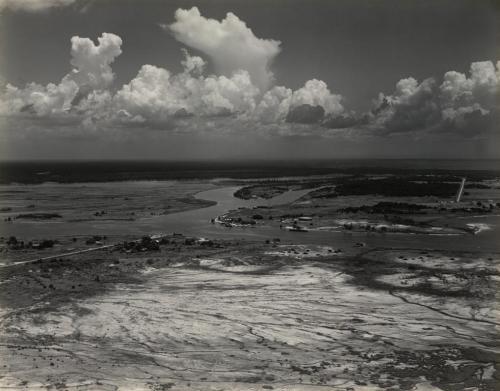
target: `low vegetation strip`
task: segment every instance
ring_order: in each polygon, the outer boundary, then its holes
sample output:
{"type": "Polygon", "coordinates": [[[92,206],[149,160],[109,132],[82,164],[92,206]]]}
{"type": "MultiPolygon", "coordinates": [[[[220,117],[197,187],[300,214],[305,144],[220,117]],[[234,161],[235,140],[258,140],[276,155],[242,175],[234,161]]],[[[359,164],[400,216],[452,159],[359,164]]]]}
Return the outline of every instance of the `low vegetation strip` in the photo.
{"type": "Polygon", "coordinates": [[[359,212],[373,214],[385,214],[389,213],[408,214],[425,213],[425,209],[434,209],[430,206],[419,204],[400,202],[390,202],[384,201],[378,203],[374,205],[364,205],[357,207],[353,206],[339,209],[338,212],[349,213],[355,213],[359,212]]]}
{"type": "Polygon", "coordinates": [[[235,197],[242,199],[260,198],[269,199],[290,190],[317,188],[306,195],[303,199],[332,198],[339,196],[374,195],[393,197],[418,197],[433,196],[443,198],[453,197],[457,193],[459,177],[446,176],[441,180],[437,180],[436,177],[416,176],[403,177],[393,176],[377,179],[365,176],[350,175],[343,176],[309,180],[268,181],[243,187],[234,193],[235,197]]]}
{"type": "Polygon", "coordinates": [[[279,195],[287,191],[289,187],[285,186],[261,185],[256,185],[252,186],[247,186],[238,190],[234,193],[234,197],[246,200],[253,198],[260,198],[269,199],[279,195]]]}
{"type": "Polygon", "coordinates": [[[445,198],[451,197],[455,195],[457,191],[457,184],[445,182],[415,182],[402,178],[388,178],[379,180],[367,179],[358,179],[344,182],[336,186],[336,193],[341,196],[358,195],[375,195],[399,197],[406,196],[418,197],[421,196],[433,196],[445,198]]]}
{"type": "Polygon", "coordinates": [[[43,220],[48,219],[59,218],[63,217],[59,214],[57,213],[27,213],[25,214],[20,214],[16,216],[16,219],[38,219],[43,220]]]}

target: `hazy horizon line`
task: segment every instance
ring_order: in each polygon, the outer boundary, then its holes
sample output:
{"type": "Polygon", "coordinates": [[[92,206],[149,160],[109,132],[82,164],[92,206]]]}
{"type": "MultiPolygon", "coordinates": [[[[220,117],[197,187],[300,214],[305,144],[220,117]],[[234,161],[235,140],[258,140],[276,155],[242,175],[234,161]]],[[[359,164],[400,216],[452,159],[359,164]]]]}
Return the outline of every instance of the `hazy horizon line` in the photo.
{"type": "Polygon", "coordinates": [[[74,159],[59,158],[51,159],[47,158],[27,159],[0,159],[0,164],[7,163],[14,163],[57,162],[75,162],[73,163],[84,162],[149,162],[172,163],[207,162],[309,162],[346,161],[386,160],[388,161],[403,160],[440,161],[500,161],[500,157],[471,158],[469,157],[449,157],[437,158],[433,157],[429,158],[425,157],[349,157],[327,158],[295,158],[291,159],[279,158],[220,158],[202,158],[180,159],[167,159],[149,158],[134,159],[112,158],[96,158],[74,159]]]}

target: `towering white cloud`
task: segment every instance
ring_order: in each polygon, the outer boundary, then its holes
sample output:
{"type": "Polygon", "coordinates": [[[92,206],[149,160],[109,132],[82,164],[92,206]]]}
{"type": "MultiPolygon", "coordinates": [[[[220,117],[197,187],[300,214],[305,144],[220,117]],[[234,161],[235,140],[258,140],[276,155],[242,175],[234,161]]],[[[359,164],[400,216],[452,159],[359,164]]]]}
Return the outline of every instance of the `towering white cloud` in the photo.
{"type": "Polygon", "coordinates": [[[42,11],[51,8],[65,6],[69,5],[75,2],[77,0],[0,0],[0,12],[4,9],[10,9],[18,11],[22,11],[33,12],[42,11]]]}
{"type": "Polygon", "coordinates": [[[35,83],[29,83],[23,89],[8,84],[0,96],[0,114],[5,115],[31,114],[41,117],[62,114],[69,111],[76,100],[82,99],[92,91],[107,88],[111,83],[114,76],[110,65],[121,52],[122,39],[116,35],[108,33],[103,33],[96,46],[89,38],[72,37],[71,41],[72,45],[71,50],[72,57],[71,64],[75,67],[57,85],[52,83],[45,86],[35,83]]]}
{"type": "Polygon", "coordinates": [[[499,131],[498,122],[500,118],[500,62],[497,62],[496,70],[494,63],[490,61],[473,62],[470,67],[470,76],[454,71],[447,72],[444,76],[443,82],[439,88],[442,107],[442,115],[446,131],[457,131],[470,136],[475,136],[485,132],[499,131]]]}
{"type": "Polygon", "coordinates": [[[169,26],[177,40],[208,55],[213,62],[218,72],[226,76],[231,76],[234,71],[245,70],[250,74],[252,82],[260,88],[262,92],[266,91],[273,81],[273,75],[269,68],[273,60],[280,51],[280,42],[275,40],[257,38],[252,31],[245,23],[232,13],[227,13],[226,18],[221,21],[206,18],[201,15],[196,6],[188,10],[178,9],[175,14],[176,21],[169,26]]]}
{"type": "Polygon", "coordinates": [[[75,68],[66,77],[74,81],[80,86],[86,86],[92,89],[100,89],[108,87],[114,79],[114,75],[110,65],[121,53],[122,40],[119,36],[109,33],[103,33],[98,39],[98,43],[96,46],[91,39],[75,36],[71,38],[71,65],[75,68]]]}
{"type": "Polygon", "coordinates": [[[200,116],[210,116],[243,115],[254,110],[256,97],[259,91],[252,83],[248,72],[244,70],[235,71],[231,77],[221,76],[203,76],[201,72],[205,63],[200,57],[192,56],[186,53],[186,59],[182,62],[184,66],[184,72],[177,74],[171,74],[168,70],[151,65],[144,65],[134,79],[118,91],[114,98],[115,107],[133,118],[141,118],[154,121],[167,121],[173,117],[200,116]]]}
{"type": "Polygon", "coordinates": [[[488,113],[493,109],[498,108],[500,95],[500,62],[497,63],[497,70],[491,61],[473,62],[470,68],[470,78],[461,72],[451,71],[445,73],[440,89],[443,112],[446,118],[453,118],[462,114],[478,110],[484,114],[488,113]]]}
{"type": "Polygon", "coordinates": [[[168,27],[178,40],[208,55],[215,65],[216,74],[208,74],[205,60],[184,50],[185,57],[181,62],[183,70],[176,74],[158,65],[143,65],[131,81],[115,89],[111,88],[114,78],[112,64],[121,53],[122,39],[115,34],[103,33],[96,43],[88,38],[76,37],[71,38],[71,60],[72,70],[57,83],[42,84],[30,83],[23,87],[0,83],[0,115],[41,124],[70,125],[84,130],[119,129],[126,127],[133,129],[152,128],[166,130],[198,131],[202,129],[221,132],[237,129],[244,131],[273,131],[280,135],[321,134],[357,133],[371,132],[371,134],[445,132],[471,136],[493,129],[499,113],[500,61],[496,66],[490,61],[472,63],[468,74],[452,71],[446,72],[441,81],[431,78],[419,82],[411,77],[401,79],[390,94],[379,94],[370,113],[357,114],[344,108],[343,97],[330,89],[324,81],[312,78],[295,91],[285,86],[271,86],[273,76],[269,69],[270,64],[280,50],[278,41],[257,38],[244,22],[230,12],[222,21],[204,18],[196,8],[176,11],[176,21],[168,27]]]}

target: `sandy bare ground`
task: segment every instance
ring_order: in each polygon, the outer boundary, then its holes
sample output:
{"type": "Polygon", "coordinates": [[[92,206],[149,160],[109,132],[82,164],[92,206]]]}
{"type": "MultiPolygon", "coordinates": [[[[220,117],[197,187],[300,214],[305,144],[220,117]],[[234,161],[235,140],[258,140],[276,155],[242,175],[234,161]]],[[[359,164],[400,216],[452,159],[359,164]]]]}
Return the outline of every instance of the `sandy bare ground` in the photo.
{"type": "Polygon", "coordinates": [[[194,246],[169,245],[157,253],[137,254],[103,251],[98,254],[80,254],[89,258],[83,263],[59,261],[18,266],[16,271],[2,271],[1,293],[0,383],[3,389],[154,390],[178,389],[241,390],[279,389],[294,390],[348,389],[493,390],[498,386],[500,350],[498,342],[499,320],[495,305],[498,282],[497,259],[473,254],[456,255],[452,262],[441,254],[427,254],[425,258],[417,252],[406,251],[406,260],[399,252],[377,251],[351,258],[310,248],[314,256],[298,257],[293,253],[296,246],[253,244],[225,242],[213,250],[194,246]]]}

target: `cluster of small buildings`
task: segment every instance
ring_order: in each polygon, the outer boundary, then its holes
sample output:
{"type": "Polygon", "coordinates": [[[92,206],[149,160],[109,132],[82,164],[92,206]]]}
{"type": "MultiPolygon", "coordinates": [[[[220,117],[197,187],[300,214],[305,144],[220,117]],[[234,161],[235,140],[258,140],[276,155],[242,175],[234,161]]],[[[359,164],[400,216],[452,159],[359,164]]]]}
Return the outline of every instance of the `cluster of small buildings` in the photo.
{"type": "Polygon", "coordinates": [[[86,244],[89,245],[102,245],[103,243],[107,238],[106,236],[94,235],[86,240],[86,244]]]}
{"type": "Polygon", "coordinates": [[[229,228],[236,227],[247,227],[256,225],[256,220],[259,219],[258,216],[262,219],[262,216],[259,215],[254,215],[251,219],[247,219],[240,217],[235,217],[237,218],[230,217],[226,214],[218,216],[214,219],[212,219],[212,223],[216,223],[220,224],[225,227],[229,228]]]}
{"type": "Polygon", "coordinates": [[[169,242],[161,243],[163,240],[153,239],[149,236],[144,236],[139,240],[127,242],[128,241],[123,241],[122,248],[127,253],[137,252],[156,251],[160,251],[160,243],[165,244],[169,242]]]}
{"type": "Polygon", "coordinates": [[[383,224],[379,223],[359,222],[354,221],[350,222],[346,222],[341,226],[346,230],[362,230],[376,232],[400,232],[409,230],[410,228],[409,226],[400,224],[383,224]]]}
{"type": "Polygon", "coordinates": [[[10,236],[5,242],[6,246],[9,250],[14,250],[33,249],[40,250],[48,248],[52,248],[57,241],[48,239],[36,240],[26,242],[22,240],[18,239],[14,236],[10,236]]]}
{"type": "Polygon", "coordinates": [[[299,217],[292,219],[285,219],[281,221],[280,228],[283,228],[289,230],[287,231],[300,232],[307,232],[308,230],[303,224],[307,223],[311,226],[313,225],[312,221],[312,217],[306,216],[299,216],[299,217]],[[283,226],[283,223],[288,224],[292,224],[290,225],[283,226]]]}
{"type": "Polygon", "coordinates": [[[145,236],[138,240],[132,241],[124,241],[119,248],[119,249],[127,253],[157,251],[160,251],[160,246],[164,245],[173,244],[189,246],[197,245],[201,246],[212,247],[219,245],[215,242],[205,238],[185,237],[183,234],[174,234],[170,236],[160,235],[145,236]]]}

